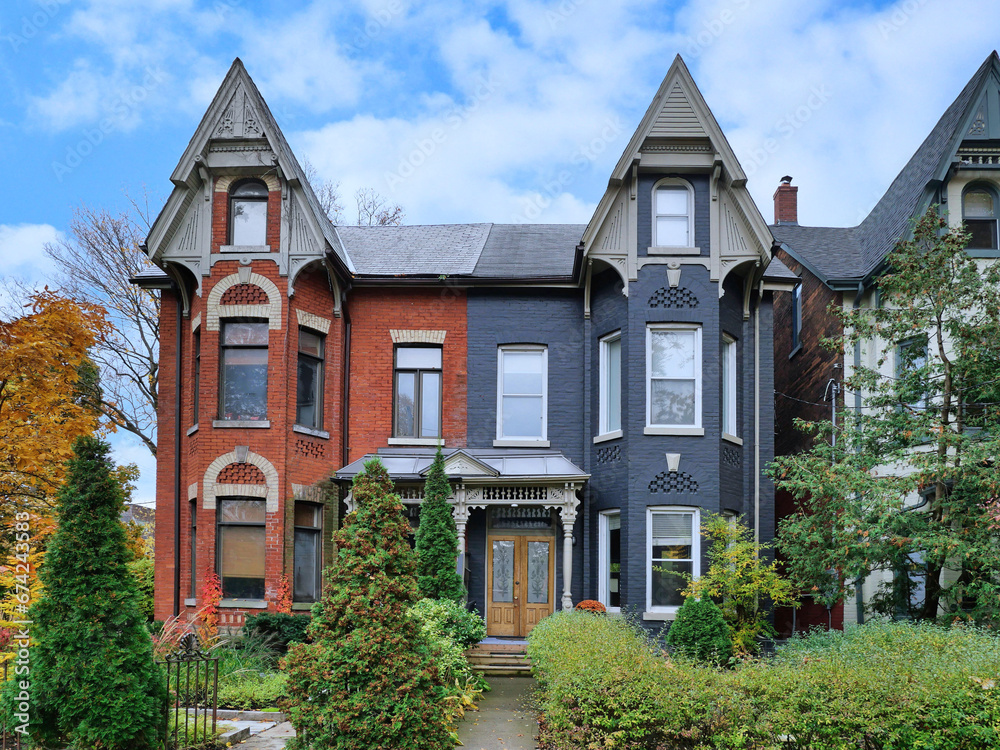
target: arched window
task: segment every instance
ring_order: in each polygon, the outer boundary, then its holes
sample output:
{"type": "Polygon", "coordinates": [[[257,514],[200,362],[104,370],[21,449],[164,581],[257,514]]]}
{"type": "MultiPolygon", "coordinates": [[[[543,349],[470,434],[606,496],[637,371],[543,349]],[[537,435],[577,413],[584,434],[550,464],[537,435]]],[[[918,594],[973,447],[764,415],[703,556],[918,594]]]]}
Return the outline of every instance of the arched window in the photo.
{"type": "Polygon", "coordinates": [[[266,231],[268,190],[265,184],[257,180],[248,180],[236,184],[230,194],[230,244],[238,246],[261,246],[266,244],[266,231]]]}
{"type": "Polygon", "coordinates": [[[693,218],[693,188],[685,181],[674,177],[659,181],[653,188],[653,244],[658,247],[692,247],[694,243],[693,218]]]}
{"type": "Polygon", "coordinates": [[[966,190],[963,196],[963,219],[967,230],[971,235],[969,249],[998,249],[997,204],[996,194],[992,188],[980,184],[971,186],[966,190]]]}

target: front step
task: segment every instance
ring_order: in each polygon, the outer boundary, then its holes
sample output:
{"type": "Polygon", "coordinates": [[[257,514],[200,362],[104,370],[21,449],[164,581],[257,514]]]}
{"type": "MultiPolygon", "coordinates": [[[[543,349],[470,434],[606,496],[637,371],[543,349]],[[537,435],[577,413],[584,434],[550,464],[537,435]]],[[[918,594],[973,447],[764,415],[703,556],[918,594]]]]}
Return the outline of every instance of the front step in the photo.
{"type": "Polygon", "coordinates": [[[500,676],[529,675],[531,670],[530,663],[526,653],[526,644],[516,642],[508,643],[501,642],[497,643],[480,643],[468,650],[466,654],[471,666],[482,674],[500,676]]]}

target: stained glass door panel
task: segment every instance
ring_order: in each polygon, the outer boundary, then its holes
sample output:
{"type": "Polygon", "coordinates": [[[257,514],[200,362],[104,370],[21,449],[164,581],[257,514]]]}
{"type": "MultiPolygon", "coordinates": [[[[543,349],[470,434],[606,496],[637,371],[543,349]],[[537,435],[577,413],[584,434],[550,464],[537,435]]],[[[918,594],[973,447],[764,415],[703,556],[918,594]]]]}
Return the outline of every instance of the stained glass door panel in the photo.
{"type": "Polygon", "coordinates": [[[524,592],[524,601],[522,607],[520,636],[527,636],[535,625],[542,619],[553,612],[554,555],[554,538],[520,537],[519,541],[522,547],[524,579],[522,588],[524,592]]]}
{"type": "Polygon", "coordinates": [[[505,538],[491,537],[488,542],[487,581],[487,633],[492,636],[518,636],[520,629],[520,613],[517,590],[517,538],[512,536],[505,538]]]}

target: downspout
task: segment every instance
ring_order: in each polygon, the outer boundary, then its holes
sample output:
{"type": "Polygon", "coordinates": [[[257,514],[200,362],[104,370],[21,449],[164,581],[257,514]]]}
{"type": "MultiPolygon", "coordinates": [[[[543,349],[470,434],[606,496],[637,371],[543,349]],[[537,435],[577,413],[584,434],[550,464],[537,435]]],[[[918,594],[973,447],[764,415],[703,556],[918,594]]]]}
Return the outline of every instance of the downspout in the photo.
{"type": "MultiPolygon", "coordinates": [[[[856,579],[855,586],[856,619],[858,625],[864,624],[863,582],[856,579]]],[[[856,340],[854,346],[854,359],[853,372],[857,373],[861,363],[861,344],[860,340],[856,340]]],[[[859,280],[858,289],[852,307],[855,312],[860,309],[862,297],[864,290],[864,282],[859,280]]],[[[854,394],[856,416],[860,417],[862,406],[862,397],[860,391],[856,390],[854,394]]]]}
{"type": "Polygon", "coordinates": [[[180,562],[181,556],[181,441],[182,419],[181,396],[182,340],[182,319],[183,313],[179,286],[175,283],[174,287],[175,293],[176,322],[175,371],[174,375],[175,385],[174,402],[175,406],[174,433],[174,580],[173,613],[175,617],[180,614],[181,568],[180,562]]]}
{"type": "Polygon", "coordinates": [[[351,337],[352,325],[349,311],[346,305],[343,305],[344,333],[343,358],[342,368],[343,372],[342,395],[342,465],[346,466],[349,462],[350,449],[349,442],[349,407],[350,403],[349,388],[349,380],[351,353],[351,337]]]}
{"type": "Polygon", "coordinates": [[[758,298],[754,313],[754,449],[754,539],[756,544],[760,544],[760,478],[761,474],[760,459],[760,348],[759,344],[760,326],[760,299],[758,298]]]}

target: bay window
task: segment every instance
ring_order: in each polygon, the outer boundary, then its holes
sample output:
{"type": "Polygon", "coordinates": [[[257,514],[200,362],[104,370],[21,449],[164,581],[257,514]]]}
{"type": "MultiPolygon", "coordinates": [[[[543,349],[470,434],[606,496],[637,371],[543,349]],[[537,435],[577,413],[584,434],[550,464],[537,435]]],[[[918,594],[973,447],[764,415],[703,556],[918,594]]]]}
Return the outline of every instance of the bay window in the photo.
{"type": "Polygon", "coordinates": [[[266,419],[267,407],[268,322],[250,322],[224,321],[220,335],[220,419],[230,421],[254,421],[266,419]]]}
{"type": "Polygon", "coordinates": [[[616,509],[601,512],[599,522],[599,601],[612,611],[617,611],[621,605],[621,518],[620,511],[616,509]]]}
{"type": "Polygon", "coordinates": [[[294,510],[294,528],[293,601],[310,603],[318,600],[320,595],[322,560],[321,546],[322,530],[322,514],[323,506],[315,503],[296,502],[294,510]]]}
{"type": "Polygon", "coordinates": [[[607,435],[621,431],[621,403],[622,399],[621,378],[621,335],[619,331],[604,337],[600,341],[600,400],[599,431],[601,435],[607,435]]]}
{"type": "Polygon", "coordinates": [[[268,190],[265,184],[257,180],[239,182],[230,193],[230,211],[229,244],[233,246],[266,246],[266,231],[268,190]]]}
{"type": "Polygon", "coordinates": [[[317,430],[322,430],[324,363],[324,354],[325,336],[301,327],[299,333],[297,379],[296,424],[305,427],[317,430]]]}
{"type": "Polygon", "coordinates": [[[702,359],[701,350],[701,328],[696,326],[665,324],[652,324],[647,329],[647,426],[669,428],[701,428],[702,359]]]}

